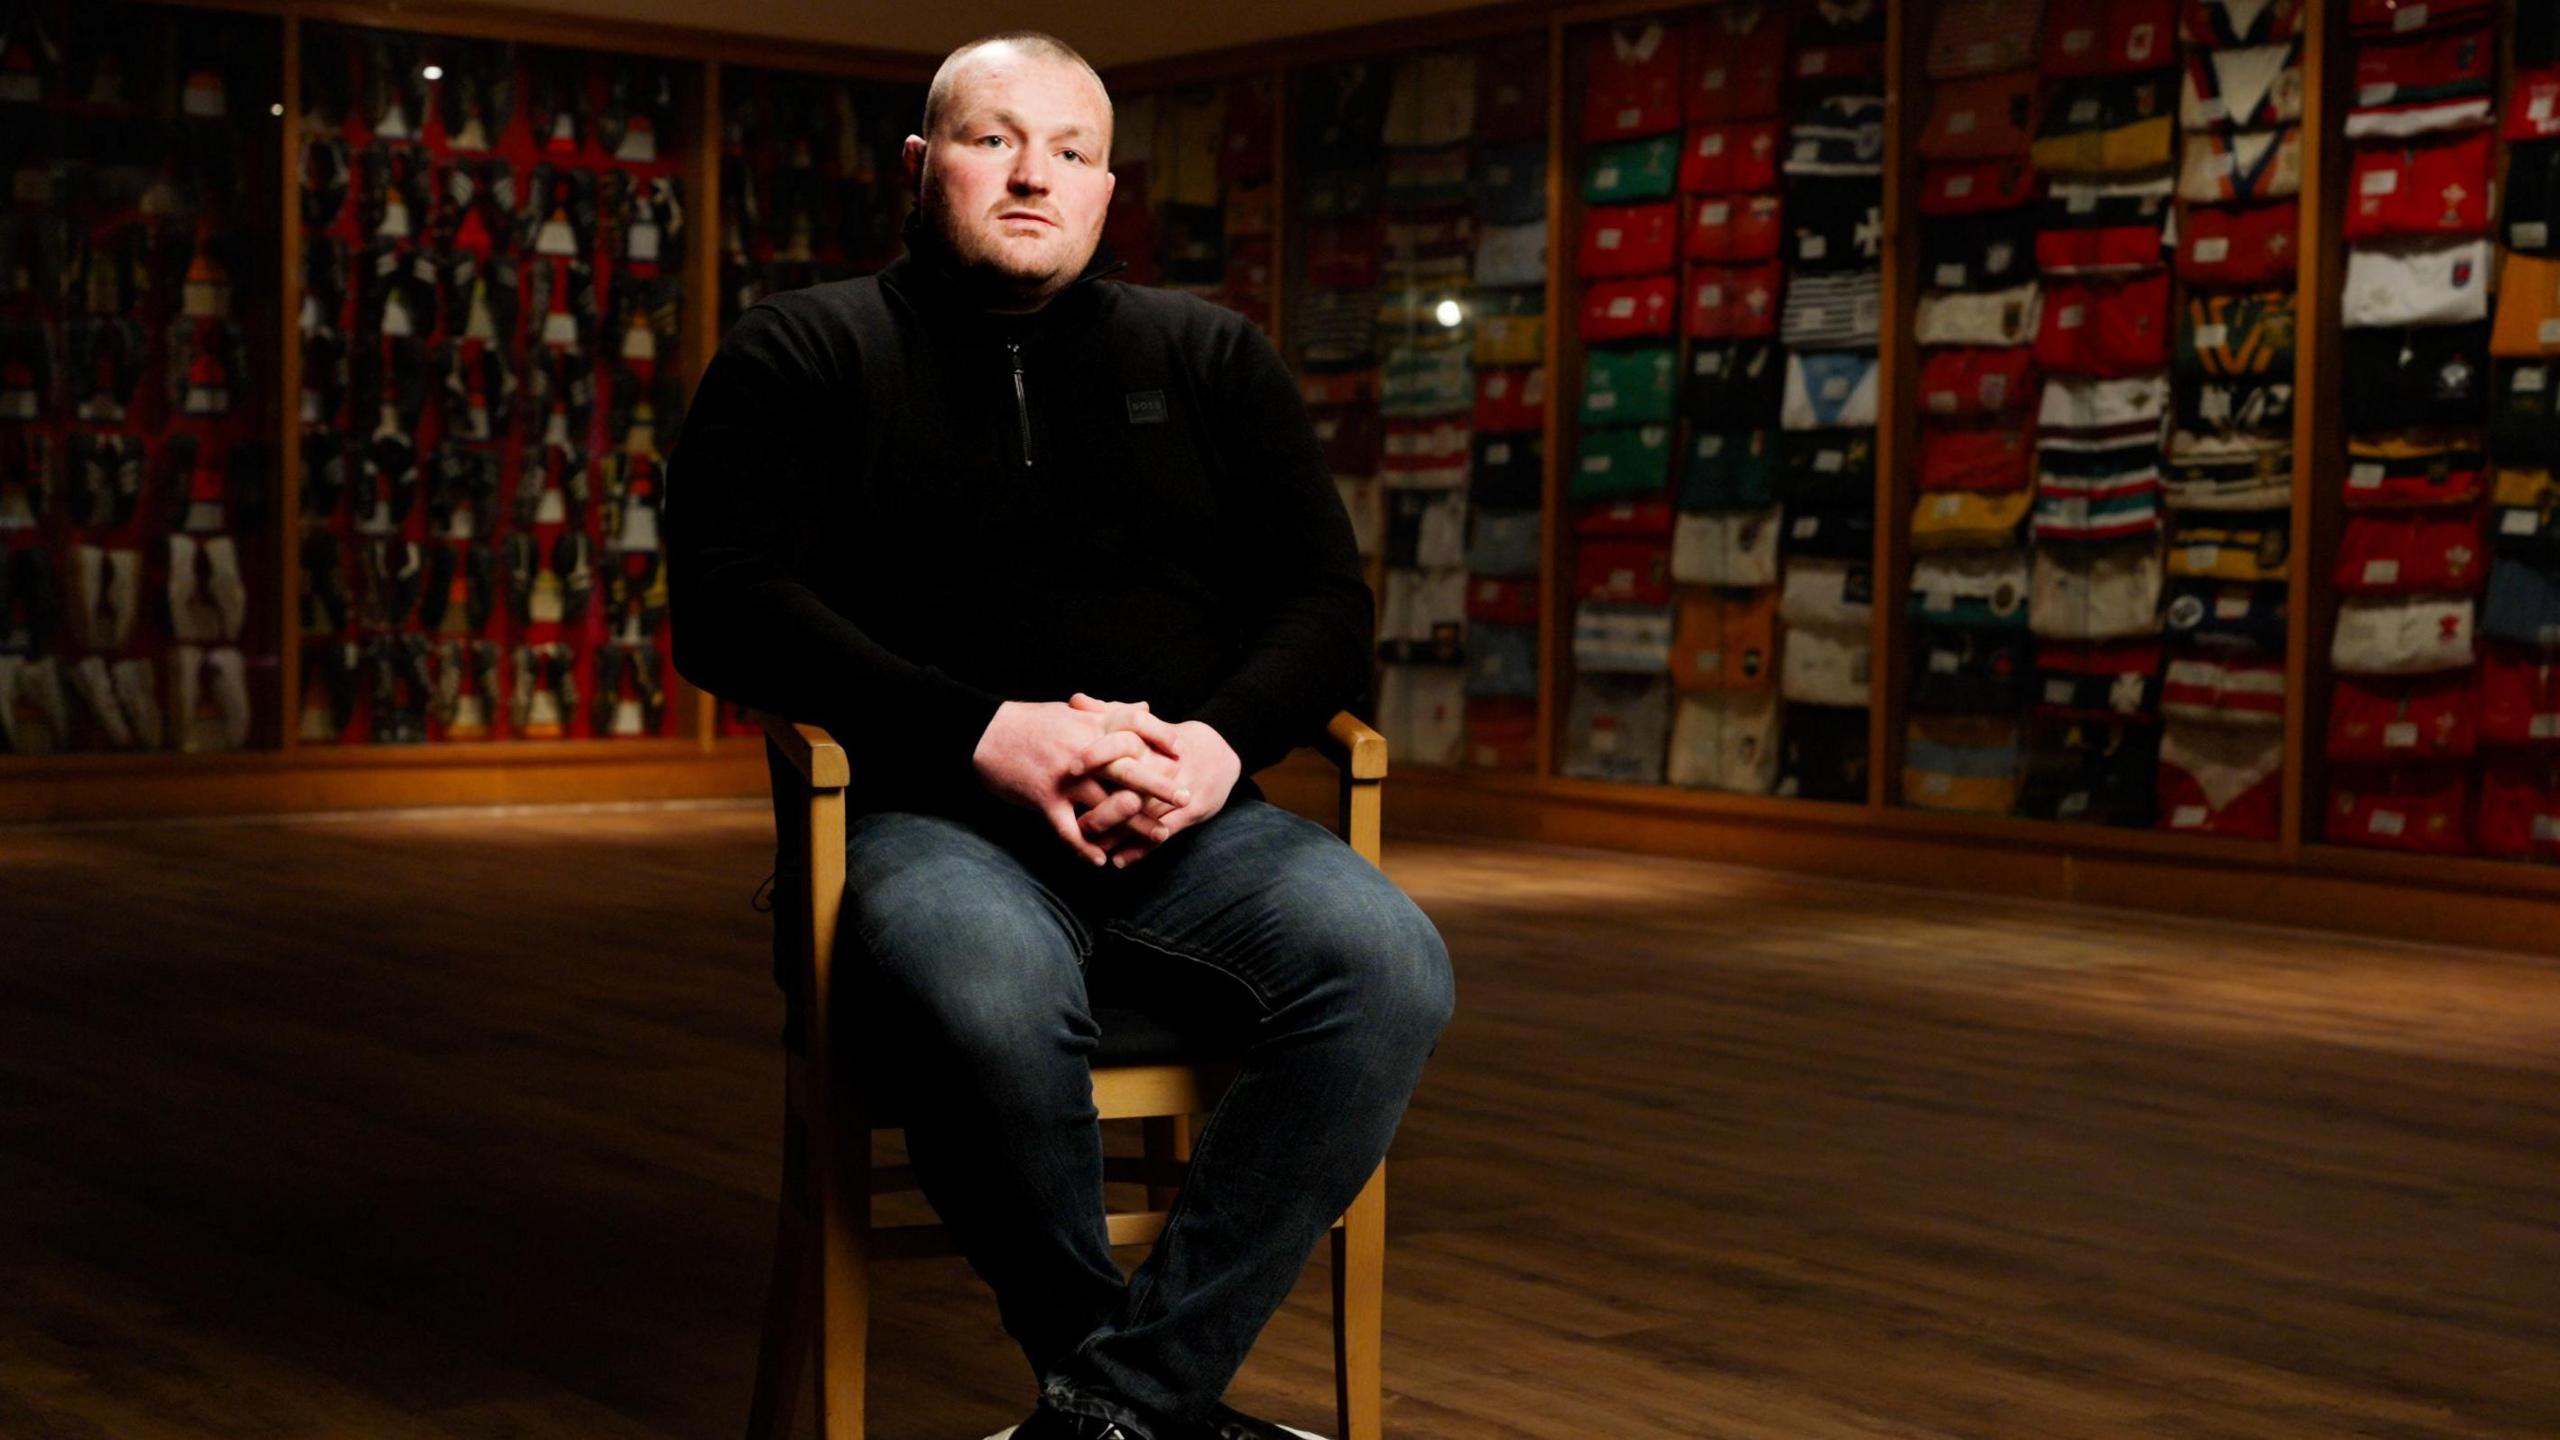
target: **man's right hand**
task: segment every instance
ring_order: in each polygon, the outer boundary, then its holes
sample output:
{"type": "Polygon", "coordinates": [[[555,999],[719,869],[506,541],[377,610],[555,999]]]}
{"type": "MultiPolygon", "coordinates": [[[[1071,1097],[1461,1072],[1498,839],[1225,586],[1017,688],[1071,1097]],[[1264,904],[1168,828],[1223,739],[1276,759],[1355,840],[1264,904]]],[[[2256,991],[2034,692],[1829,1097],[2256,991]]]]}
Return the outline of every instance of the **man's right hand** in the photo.
{"type": "Polygon", "coordinates": [[[972,762],[981,783],[992,794],[1012,804],[1043,813],[1061,840],[1096,866],[1107,863],[1109,853],[1084,832],[1073,797],[1093,775],[1107,773],[1119,786],[1176,807],[1188,803],[1189,793],[1173,781],[1173,766],[1136,729],[1107,730],[1105,714],[1064,703],[1007,701],[1001,705],[976,746],[972,762]]]}

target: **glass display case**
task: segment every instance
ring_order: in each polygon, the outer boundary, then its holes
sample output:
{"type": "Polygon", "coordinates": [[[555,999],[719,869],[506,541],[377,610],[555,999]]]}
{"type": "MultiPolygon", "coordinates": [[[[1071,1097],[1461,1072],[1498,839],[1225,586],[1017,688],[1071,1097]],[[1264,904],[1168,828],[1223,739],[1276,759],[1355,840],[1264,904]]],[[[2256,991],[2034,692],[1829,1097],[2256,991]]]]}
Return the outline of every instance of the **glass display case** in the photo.
{"type": "Polygon", "coordinates": [[[274,517],[279,262],[270,219],[280,207],[281,24],[269,17],[148,7],[21,4],[0,15],[0,153],[10,181],[0,220],[0,754],[23,757],[78,751],[215,752],[275,747],[280,734],[274,696],[281,622],[274,517]]]}
{"type": "Polygon", "coordinates": [[[673,693],[657,526],[665,454],[672,450],[689,379],[683,361],[686,236],[696,199],[685,180],[702,76],[694,64],[500,42],[306,24],[297,141],[301,205],[300,618],[302,688],[295,725],[303,745],[651,737],[689,727],[673,693]]]}
{"type": "Polygon", "coordinates": [[[1535,771],[1540,664],[1549,219],[1548,49],[1541,31],[1443,49],[1301,69],[1292,75],[1290,354],[1380,602],[1375,720],[1401,765],[1535,771]]]}

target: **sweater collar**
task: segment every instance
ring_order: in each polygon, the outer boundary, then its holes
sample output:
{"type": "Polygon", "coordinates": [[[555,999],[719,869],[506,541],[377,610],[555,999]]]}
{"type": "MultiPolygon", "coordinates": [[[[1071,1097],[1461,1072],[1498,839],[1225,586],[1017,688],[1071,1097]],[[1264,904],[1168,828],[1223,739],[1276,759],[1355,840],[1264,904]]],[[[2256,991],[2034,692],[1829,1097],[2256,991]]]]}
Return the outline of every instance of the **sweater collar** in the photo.
{"type": "Polygon", "coordinates": [[[1099,297],[1101,279],[1128,268],[1105,241],[1098,241],[1094,253],[1080,274],[1039,310],[1023,314],[1003,314],[983,309],[957,274],[946,247],[921,221],[921,212],[911,209],[901,228],[906,250],[881,271],[881,278],[928,312],[993,332],[1028,338],[1089,319],[1099,297]]]}

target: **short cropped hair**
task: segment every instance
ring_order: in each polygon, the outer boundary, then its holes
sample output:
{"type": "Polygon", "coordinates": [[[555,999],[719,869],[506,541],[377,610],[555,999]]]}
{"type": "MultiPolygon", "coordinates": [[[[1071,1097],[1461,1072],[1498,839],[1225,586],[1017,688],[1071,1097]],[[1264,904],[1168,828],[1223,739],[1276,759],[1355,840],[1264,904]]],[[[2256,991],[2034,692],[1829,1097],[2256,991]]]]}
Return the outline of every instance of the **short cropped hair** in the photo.
{"type": "Polygon", "coordinates": [[[961,45],[947,56],[932,79],[926,98],[920,133],[929,139],[935,136],[949,99],[958,64],[977,50],[996,44],[1010,45],[1024,53],[1066,62],[1084,69],[1104,95],[1107,120],[1111,117],[1110,96],[1098,73],[1082,55],[1064,41],[1043,32],[1024,30],[991,33],[961,45]]]}

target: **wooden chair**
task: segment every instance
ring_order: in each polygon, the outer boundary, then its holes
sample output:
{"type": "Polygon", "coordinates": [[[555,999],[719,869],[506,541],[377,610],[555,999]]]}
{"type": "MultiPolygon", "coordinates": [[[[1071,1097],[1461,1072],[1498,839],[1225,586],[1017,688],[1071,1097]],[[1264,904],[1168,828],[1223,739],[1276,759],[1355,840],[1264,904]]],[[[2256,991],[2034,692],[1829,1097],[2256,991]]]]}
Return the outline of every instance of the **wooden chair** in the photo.
{"type": "MultiPolygon", "coordinates": [[[[898,1126],[893,1114],[854,1084],[856,1067],[836,1065],[826,1025],[806,1021],[833,1013],[833,945],[843,888],[850,760],[824,729],[765,718],[779,851],[776,898],[777,964],[796,977],[792,1046],[786,1047],[785,1174],[749,1430],[750,1440],[788,1440],[803,1364],[815,1350],[818,1430],[823,1440],[861,1440],[865,1432],[869,1268],[873,1260],[958,1253],[939,1224],[875,1225],[870,1197],[915,1188],[910,1167],[872,1165],[870,1135],[898,1126]]],[[[1108,1215],[1112,1245],[1151,1244],[1160,1233],[1188,1160],[1194,1119],[1211,1111],[1234,1073],[1229,1056],[1164,1053],[1164,1033],[1138,1014],[1097,1006],[1100,1044],[1092,1062],[1094,1098],[1102,1119],[1141,1119],[1145,1156],[1106,1159],[1106,1180],[1145,1183],[1149,1209],[1108,1215]]],[[[1340,1440],[1380,1440],[1382,1433],[1382,1323],[1385,1171],[1383,1163],[1330,1231],[1337,1408],[1340,1440]]],[[[1384,738],[1346,712],[1335,716],[1318,745],[1339,770],[1339,833],[1373,865],[1380,859],[1380,788],[1388,765],[1384,738]]]]}

